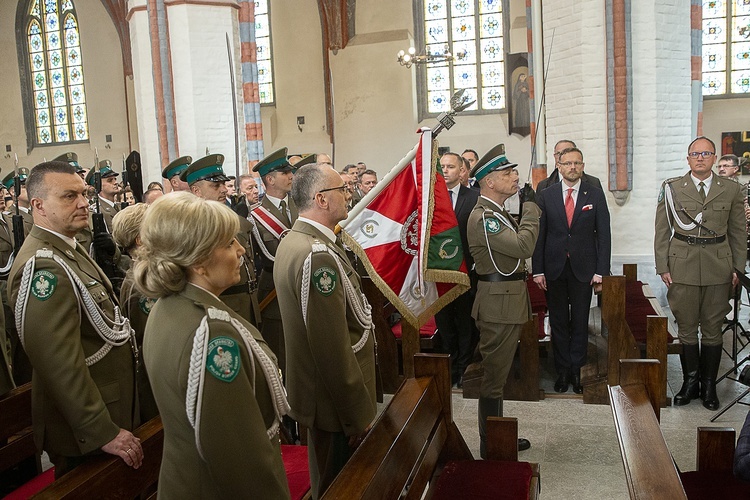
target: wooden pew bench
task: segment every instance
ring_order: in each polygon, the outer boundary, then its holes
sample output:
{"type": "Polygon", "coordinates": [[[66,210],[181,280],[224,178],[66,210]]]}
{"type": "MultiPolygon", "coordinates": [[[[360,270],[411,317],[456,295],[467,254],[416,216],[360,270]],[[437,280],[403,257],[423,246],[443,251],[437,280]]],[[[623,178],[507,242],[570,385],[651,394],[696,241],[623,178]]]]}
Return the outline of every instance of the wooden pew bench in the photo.
{"type": "Polygon", "coordinates": [[[595,339],[595,352],[589,352],[589,363],[582,368],[581,373],[584,403],[605,404],[609,402],[607,391],[608,386],[619,385],[619,363],[621,359],[639,359],[643,357],[659,360],[659,377],[662,394],[661,399],[663,406],[671,403],[666,394],[667,380],[667,353],[678,352],[681,347],[669,333],[667,317],[656,314],[657,310],[653,308],[654,302],[643,294],[643,283],[636,281],[636,265],[623,265],[627,276],[604,276],[601,297],[601,320],[602,336],[595,339]]]}
{"type": "MultiPolygon", "coordinates": [[[[0,498],[23,486],[41,472],[40,458],[34,443],[31,416],[31,384],[29,383],[8,392],[0,398],[0,498]]],[[[47,478],[47,482],[51,482],[52,478],[47,478]]]]}
{"type": "Polygon", "coordinates": [[[734,429],[698,427],[697,471],[680,473],[677,469],[659,427],[661,396],[659,362],[655,360],[622,360],[620,364],[619,385],[609,387],[609,395],[629,493],[632,499],[656,498],[660,499],[699,499],[750,498],[750,484],[735,479],[732,473],[735,437],[734,429]]]}
{"type": "Polygon", "coordinates": [[[490,418],[488,424],[488,453],[492,460],[475,462],[452,417],[449,357],[443,354],[417,354],[414,358],[415,378],[406,379],[376,422],[368,435],[329,488],[322,497],[326,499],[421,499],[426,491],[426,498],[436,499],[460,497],[465,498],[488,498],[479,495],[497,493],[501,487],[504,492],[514,492],[513,498],[537,498],[539,491],[539,466],[535,464],[517,461],[517,420],[490,418]]]}

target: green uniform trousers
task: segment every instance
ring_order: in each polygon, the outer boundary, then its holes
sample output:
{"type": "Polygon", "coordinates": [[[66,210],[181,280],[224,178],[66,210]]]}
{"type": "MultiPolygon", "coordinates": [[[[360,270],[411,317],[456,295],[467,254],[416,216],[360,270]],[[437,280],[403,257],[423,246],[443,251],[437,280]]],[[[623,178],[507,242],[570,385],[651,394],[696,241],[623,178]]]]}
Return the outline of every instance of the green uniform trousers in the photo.
{"type": "Polygon", "coordinates": [[[503,397],[503,389],[509,374],[515,354],[522,326],[518,324],[502,324],[477,320],[476,324],[480,332],[479,348],[482,356],[482,364],[484,373],[480,391],[480,397],[497,399],[503,397]]]}
{"type": "Polygon", "coordinates": [[[706,346],[723,345],[722,328],[724,319],[731,309],[729,302],[731,297],[732,287],[731,283],[705,286],[689,285],[677,283],[672,283],[667,292],[667,298],[678,325],[678,334],[680,342],[687,345],[694,345],[698,343],[698,329],[699,325],[702,335],[702,341],[706,346]]]}

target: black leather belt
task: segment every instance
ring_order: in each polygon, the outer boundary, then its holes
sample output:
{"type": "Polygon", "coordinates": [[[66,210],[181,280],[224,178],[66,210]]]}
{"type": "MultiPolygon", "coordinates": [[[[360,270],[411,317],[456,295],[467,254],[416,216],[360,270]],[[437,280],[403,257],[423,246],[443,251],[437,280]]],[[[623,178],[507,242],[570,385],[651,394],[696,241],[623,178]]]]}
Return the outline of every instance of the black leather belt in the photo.
{"type": "Polygon", "coordinates": [[[718,236],[714,237],[698,237],[686,235],[679,233],[675,232],[673,236],[679,240],[687,242],[690,245],[694,245],[717,244],[725,241],[726,237],[725,235],[718,236]]]}
{"type": "Polygon", "coordinates": [[[525,281],[527,277],[527,272],[518,272],[506,276],[502,274],[498,273],[487,274],[485,275],[479,274],[478,277],[479,281],[490,282],[518,281],[525,281]]]}
{"type": "Polygon", "coordinates": [[[267,272],[273,273],[273,269],[274,269],[273,265],[269,265],[271,266],[263,266],[263,270],[267,272]]]}

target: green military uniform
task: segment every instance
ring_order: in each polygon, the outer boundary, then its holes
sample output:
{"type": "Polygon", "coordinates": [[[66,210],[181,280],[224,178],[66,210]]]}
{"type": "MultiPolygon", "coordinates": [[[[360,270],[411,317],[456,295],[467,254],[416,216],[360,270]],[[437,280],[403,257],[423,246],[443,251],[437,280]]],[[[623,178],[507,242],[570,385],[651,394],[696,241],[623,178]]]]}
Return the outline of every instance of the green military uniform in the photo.
{"type": "Polygon", "coordinates": [[[212,294],[189,283],[182,292],[158,300],[151,311],[145,334],[144,357],[165,430],[165,435],[158,491],[160,498],[197,498],[206,499],[241,498],[276,499],[289,498],[289,493],[277,435],[279,402],[286,406],[273,356],[257,330],[212,294]],[[237,329],[228,321],[229,317],[239,322],[250,334],[258,349],[251,352],[237,329]],[[204,348],[196,364],[190,361],[196,344],[204,348]],[[269,389],[268,376],[265,368],[276,374],[274,391],[269,389]],[[201,390],[191,380],[203,379],[201,390]],[[199,334],[208,337],[200,343],[194,340],[199,334]],[[186,408],[186,398],[192,402],[186,408]]]}
{"type": "Polygon", "coordinates": [[[682,177],[666,181],[662,188],[656,212],[654,246],[657,274],[670,272],[673,282],[667,293],[669,303],[677,321],[680,341],[684,344],[696,344],[699,323],[703,339],[705,345],[722,345],[722,324],[725,316],[730,310],[731,282],[734,269],[744,270],[746,258],[746,239],[744,211],[744,193],[739,183],[712,174],[711,186],[703,202],[689,172],[682,177]],[[670,197],[677,212],[684,208],[695,220],[702,213],[702,228],[693,224],[683,213],[678,213],[678,222],[671,210],[670,197]],[[710,241],[699,244],[683,240],[688,237],[706,238],[710,241]],[[706,287],[719,287],[712,290],[706,287]],[[716,242],[717,235],[721,241],[716,242]]]}
{"type": "Polygon", "coordinates": [[[700,396],[705,407],[711,410],[718,409],[719,403],[715,389],[722,349],[722,328],[724,319],[731,309],[729,302],[732,292],[732,274],[736,268],[744,272],[747,250],[744,208],[744,191],[738,182],[711,174],[710,187],[703,198],[689,172],[682,177],[667,180],[662,186],[656,212],[654,246],[657,274],[670,273],[672,282],[667,291],[667,299],[678,326],[678,336],[684,348],[680,358],[683,372],[683,386],[674,399],[675,406],[681,406],[700,396]],[[699,325],[702,335],[701,348],[698,344],[699,325]]]}
{"type": "MultiPolygon", "coordinates": [[[[109,201],[99,197],[99,212],[103,214],[105,223],[108,230],[111,232],[112,226],[112,221],[115,215],[121,208],[118,203],[109,201]]],[[[99,162],[99,170],[101,179],[118,176],[119,174],[113,170],[110,160],[103,160],[99,162]]],[[[86,185],[95,186],[95,169],[91,168],[85,178],[86,185]]],[[[93,224],[90,218],[89,225],[93,233],[93,224]]]]}
{"type": "MultiPolygon", "coordinates": [[[[259,279],[259,289],[258,296],[260,302],[275,289],[273,275],[274,261],[278,246],[281,240],[289,230],[298,217],[298,211],[296,206],[289,195],[282,201],[289,211],[282,214],[281,210],[266,195],[259,204],[252,209],[248,218],[255,227],[253,232],[256,244],[255,245],[262,263],[262,268],[259,279]]],[[[275,298],[261,311],[262,319],[261,334],[278,358],[280,370],[285,373],[286,358],[283,328],[278,302],[275,298]]],[[[283,148],[266,157],[254,166],[253,170],[262,177],[274,171],[288,172],[294,169],[287,161],[287,148],[283,148]]]]}
{"type": "Polygon", "coordinates": [[[132,345],[132,331],[116,312],[117,300],[108,279],[80,245],[73,248],[61,238],[35,225],[19,252],[12,268],[8,284],[11,305],[23,314],[18,319],[23,327],[19,334],[33,367],[32,406],[35,441],[38,447],[47,451],[60,474],[82,456],[95,452],[116,437],[120,429],[132,430],[137,424],[137,400],[135,392],[136,362],[132,345]],[[106,343],[88,318],[74,291],[74,286],[82,293],[89,295],[96,307],[94,313],[100,313],[110,325],[119,322],[106,343]],[[22,282],[25,263],[33,258],[35,263],[27,282],[22,282]],[[80,280],[75,286],[64,269],[80,280]],[[108,351],[101,349],[108,345],[112,348],[108,351]]]}
{"type": "MultiPolygon", "coordinates": [[[[246,250],[240,272],[240,282],[221,293],[221,300],[237,313],[252,324],[259,327],[261,319],[257,295],[257,282],[253,258],[254,254],[252,240],[253,225],[245,218],[238,215],[240,226],[240,230],[237,235],[237,240],[246,250]]],[[[180,175],[180,179],[191,185],[199,181],[218,182],[225,182],[230,179],[224,174],[222,167],[224,156],[219,154],[212,154],[197,160],[188,166],[180,175]]]]}
{"type": "Polygon", "coordinates": [[[351,266],[343,249],[335,244],[323,231],[299,218],[290,232],[280,243],[274,268],[274,276],[283,323],[287,357],[287,387],[292,417],[309,429],[310,443],[308,451],[314,499],[322,494],[344,465],[350,453],[346,438],[361,433],[375,418],[375,379],[374,336],[369,306],[361,292],[361,280],[351,266]]]}
{"type": "MultiPolygon", "coordinates": [[[[7,292],[7,274],[0,282],[0,290],[4,294],[3,299],[6,320],[4,329],[9,343],[9,358],[16,385],[22,385],[31,381],[32,375],[32,368],[28,358],[19,344],[14,318],[14,314],[8,303],[7,292]]],[[[13,216],[17,214],[15,205],[9,213],[3,213],[0,231],[3,265],[7,266],[15,244],[15,231],[13,223],[13,216]]],[[[28,207],[22,207],[18,204],[18,214],[22,217],[23,239],[27,237],[33,226],[33,218],[28,207]]],[[[3,185],[15,196],[15,171],[11,171],[2,181],[3,185]]],[[[18,177],[21,185],[25,184],[29,171],[26,167],[18,168],[18,177]]]]}
{"type": "Polygon", "coordinates": [[[77,154],[74,152],[67,152],[53,159],[52,161],[59,161],[68,163],[75,168],[77,174],[81,174],[86,171],[79,163],[77,154]]]}
{"type": "MultiPolygon", "coordinates": [[[[478,278],[477,291],[472,310],[472,315],[480,332],[479,346],[484,374],[480,390],[478,413],[480,437],[480,454],[485,458],[485,434],[486,416],[503,416],[502,403],[503,391],[516,351],[522,325],[531,319],[531,309],[526,282],[527,272],[525,260],[531,257],[534,251],[539,232],[540,208],[530,200],[524,203],[519,223],[500,205],[485,196],[480,196],[467,221],[467,240],[478,278]]],[[[478,161],[470,174],[479,181],[494,171],[509,169],[518,166],[509,162],[504,155],[504,148],[499,144],[478,161]]],[[[519,446],[525,448],[529,446],[525,439],[519,446]]]]}
{"type": "Polygon", "coordinates": [[[12,233],[8,228],[4,218],[0,216],[0,268],[4,269],[0,273],[0,294],[2,294],[2,321],[0,321],[0,362],[0,396],[15,387],[12,371],[14,349],[17,343],[12,311],[8,305],[7,288],[7,274],[10,270],[13,248],[12,233]]]}
{"type": "MultiPolygon", "coordinates": [[[[156,301],[140,294],[133,284],[132,272],[128,272],[123,282],[120,293],[120,302],[122,306],[124,315],[130,320],[130,324],[134,331],[137,345],[142,345],[146,324],[151,309],[156,301]]],[[[158,415],[158,409],[154,399],[145,365],[140,364],[136,378],[140,413],[140,420],[143,424],[158,415]]]]}
{"type": "MultiPolygon", "coordinates": [[[[0,340],[4,341],[0,345],[0,396],[2,396],[12,389],[16,387],[14,381],[10,359],[10,345],[5,342],[5,338],[0,340]]],[[[2,318],[2,324],[5,325],[5,319],[4,308],[0,308],[0,318],[2,318]]]]}

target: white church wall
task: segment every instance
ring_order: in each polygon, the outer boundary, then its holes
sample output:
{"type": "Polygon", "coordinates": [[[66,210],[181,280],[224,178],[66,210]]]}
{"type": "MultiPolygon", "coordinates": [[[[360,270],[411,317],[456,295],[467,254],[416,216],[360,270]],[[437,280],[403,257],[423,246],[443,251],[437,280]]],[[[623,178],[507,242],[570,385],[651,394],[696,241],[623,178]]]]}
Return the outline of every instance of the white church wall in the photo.
{"type": "MultiPolygon", "coordinates": [[[[127,118],[122,59],[119,39],[111,19],[101,2],[80,0],[74,2],[78,16],[82,53],[90,139],[88,143],[37,146],[27,153],[27,143],[24,125],[20,77],[17,50],[16,26],[17,0],[0,1],[0,90],[0,109],[4,110],[0,124],[0,166],[3,177],[13,166],[13,153],[17,153],[20,165],[29,167],[69,151],[77,152],[81,163],[86,166],[94,165],[94,148],[98,148],[100,159],[110,159],[119,171],[123,154],[129,154],[127,118]],[[6,158],[5,145],[11,145],[12,153],[6,158]],[[106,135],[111,135],[112,143],[106,143],[106,135]]],[[[133,143],[134,150],[138,144],[133,143]]]]}
{"type": "MultiPolygon", "coordinates": [[[[653,253],[653,223],[657,196],[662,180],[681,171],[685,164],[683,151],[690,139],[690,51],[689,0],[665,0],[656,5],[641,5],[632,11],[631,52],[633,109],[633,188],[624,204],[620,207],[609,192],[607,198],[612,220],[613,260],[648,255],[653,253]]],[[[600,178],[607,193],[608,188],[607,143],[606,31],[604,3],[596,0],[587,0],[578,2],[545,2],[544,14],[545,30],[545,46],[551,54],[547,91],[547,117],[548,151],[549,156],[556,141],[564,138],[573,139],[584,152],[587,172],[600,178]]]]}

